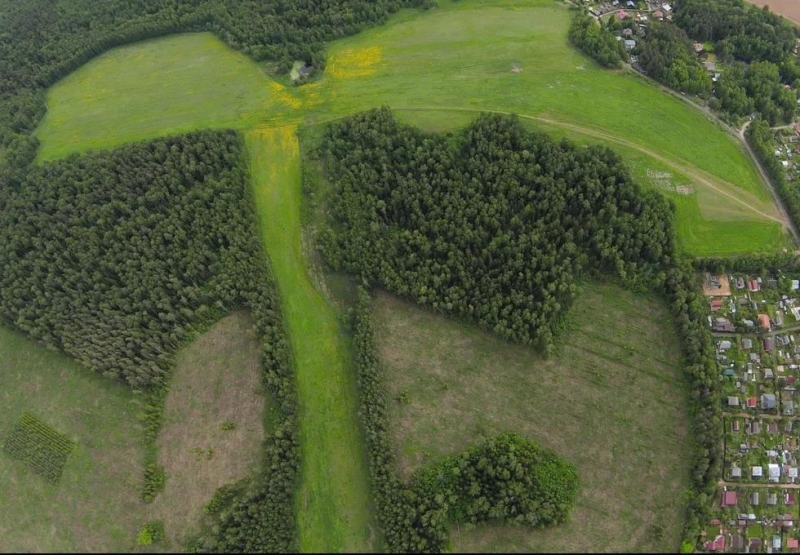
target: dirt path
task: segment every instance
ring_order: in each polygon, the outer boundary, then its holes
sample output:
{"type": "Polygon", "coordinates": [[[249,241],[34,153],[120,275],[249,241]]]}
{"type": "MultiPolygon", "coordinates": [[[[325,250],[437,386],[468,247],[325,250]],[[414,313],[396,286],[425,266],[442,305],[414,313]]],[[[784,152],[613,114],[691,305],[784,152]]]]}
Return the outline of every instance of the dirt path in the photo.
{"type": "MultiPolygon", "coordinates": [[[[739,196],[734,194],[715,184],[713,180],[732,188],[737,188],[734,184],[717,178],[713,178],[695,168],[667,158],[634,142],[614,136],[608,133],[583,126],[543,117],[515,113],[518,117],[543,123],[575,131],[587,135],[634,149],[655,159],[694,180],[699,184],[711,189],[745,207],[749,210],[768,220],[779,223],[786,228],[791,229],[786,219],[767,213],[739,197],[742,196],[752,196],[752,194],[742,190],[739,196]]],[[[396,110],[421,111],[451,111],[480,113],[485,112],[509,115],[513,112],[479,109],[451,107],[392,107],[396,110]]]]}

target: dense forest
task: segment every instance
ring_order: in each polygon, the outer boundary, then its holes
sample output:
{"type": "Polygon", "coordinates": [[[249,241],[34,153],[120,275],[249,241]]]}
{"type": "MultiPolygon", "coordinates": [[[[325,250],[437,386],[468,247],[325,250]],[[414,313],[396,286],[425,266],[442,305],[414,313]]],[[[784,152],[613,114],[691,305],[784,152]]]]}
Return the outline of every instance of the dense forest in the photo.
{"type": "Polygon", "coordinates": [[[684,31],[670,24],[659,24],[654,22],[649,28],[645,38],[641,39],[634,51],[639,57],[639,62],[643,70],[649,75],[658,81],[677,91],[708,98],[711,93],[712,85],[711,78],[700,63],[692,48],[692,44],[684,31]]]}
{"type": "Polygon", "coordinates": [[[25,155],[35,148],[35,140],[29,136],[45,113],[44,89],[94,57],[115,46],[176,32],[206,30],[214,32],[225,43],[259,61],[270,62],[275,72],[288,72],[294,60],[305,60],[320,70],[325,64],[324,48],[325,41],[353,34],[367,26],[382,23],[392,13],[405,6],[430,6],[430,0],[275,0],[268,2],[253,0],[121,0],[54,2],[50,0],[0,0],[0,146],[12,151],[8,158],[19,166],[26,165],[32,157],[25,155]]]}
{"type": "MultiPolygon", "coordinates": [[[[240,136],[231,131],[215,132],[206,131],[122,147],[112,151],[72,157],[33,168],[21,184],[0,187],[0,320],[73,357],[91,369],[164,398],[176,349],[232,308],[249,306],[264,348],[261,357],[264,385],[281,408],[275,434],[265,446],[265,474],[254,481],[221,517],[216,532],[199,544],[207,550],[217,546],[221,551],[288,550],[295,544],[293,493],[298,467],[296,397],[275,289],[258,238],[240,136]]],[[[157,468],[149,465],[145,472],[145,499],[152,499],[164,481],[157,468]]],[[[147,436],[153,439],[161,422],[163,404],[146,408],[147,436]]]]}
{"type": "Polygon", "coordinates": [[[78,156],[34,168],[20,187],[0,187],[0,267],[0,319],[46,344],[71,355],[87,367],[141,388],[160,381],[172,363],[171,356],[189,332],[243,302],[241,278],[253,253],[251,221],[242,206],[247,194],[240,140],[234,133],[201,133],[127,146],[112,152],[78,156]]]}
{"type": "Polygon", "coordinates": [[[610,274],[627,281],[654,278],[663,257],[672,255],[672,216],[666,199],[633,183],[619,157],[605,147],[578,148],[567,142],[556,143],[543,135],[527,133],[515,118],[485,114],[468,128],[457,148],[442,138],[399,125],[387,108],[358,115],[329,128],[324,147],[328,175],[336,185],[336,200],[332,209],[335,231],[322,247],[329,263],[436,310],[464,317],[507,339],[551,348],[562,318],[576,294],[575,276],[587,271],[610,274]]]}
{"type": "Polygon", "coordinates": [[[408,483],[402,483],[397,476],[386,411],[386,392],[381,368],[377,358],[370,312],[370,295],[364,287],[358,289],[356,308],[353,317],[354,343],[357,366],[362,420],[366,432],[369,463],[379,521],[391,552],[442,552],[448,545],[448,526],[454,523],[482,524],[489,523],[539,527],[558,524],[567,520],[578,488],[578,477],[573,467],[554,454],[515,434],[505,434],[488,439],[460,454],[451,456],[417,472],[408,483]]]}
{"type": "MultiPolygon", "coordinates": [[[[327,177],[335,184],[330,225],[321,247],[329,263],[434,309],[465,318],[514,341],[534,341],[546,349],[574,293],[574,278],[582,273],[610,274],[632,288],[645,285],[665,295],[681,338],[697,449],[692,464],[692,490],[688,497],[684,544],[692,549],[707,518],[720,475],[722,457],[718,438],[721,416],[714,347],[706,320],[708,309],[690,260],[676,251],[671,207],[661,196],[639,189],[614,153],[602,148],[578,148],[566,141],[557,143],[541,135],[526,132],[515,118],[485,114],[462,133],[458,144],[397,124],[388,110],[382,108],[331,125],[320,151],[327,177]]],[[[386,401],[368,320],[368,293],[362,292],[356,320],[355,344],[373,484],[383,530],[391,547],[398,550],[432,550],[447,542],[440,523],[452,518],[446,496],[430,496],[423,487],[398,488],[387,432],[386,401]]]]}

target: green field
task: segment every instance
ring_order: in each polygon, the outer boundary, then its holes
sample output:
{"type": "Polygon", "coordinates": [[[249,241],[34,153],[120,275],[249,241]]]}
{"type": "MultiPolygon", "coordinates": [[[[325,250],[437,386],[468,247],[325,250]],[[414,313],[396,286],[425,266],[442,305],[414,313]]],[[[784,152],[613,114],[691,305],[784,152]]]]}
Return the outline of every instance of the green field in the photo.
{"type": "Polygon", "coordinates": [[[380,105],[419,113],[434,126],[446,127],[449,120],[475,116],[483,109],[518,113],[541,125],[583,134],[618,148],[640,152],[651,160],[687,177],[698,193],[694,202],[678,202],[678,228],[685,249],[696,254],[738,254],[757,251],[773,252],[788,244],[781,218],[740,144],[696,109],[667,94],[632,72],[603,70],[568,45],[566,37],[569,11],[549,0],[495,1],[463,0],[459,2],[440,2],[441,7],[427,12],[403,11],[385,25],[331,44],[327,69],[321,80],[299,88],[285,86],[266,77],[255,63],[227,48],[209,34],[191,34],[150,41],[106,53],[52,87],[48,94],[48,115],[37,133],[42,142],[41,161],[90,148],[106,148],[130,141],[205,127],[247,128],[320,123],[380,105]],[[520,75],[510,72],[512,62],[523,67],[520,75]]]}
{"type": "Polygon", "coordinates": [[[355,378],[351,366],[351,354],[347,339],[340,328],[335,310],[319,293],[310,282],[301,240],[300,208],[301,196],[299,145],[292,126],[275,130],[259,129],[246,133],[254,191],[264,242],[279,289],[285,321],[291,343],[300,399],[301,483],[297,498],[298,530],[301,550],[305,552],[343,551],[348,552],[368,552],[376,549],[377,529],[373,520],[364,447],[356,416],[357,396],[355,378]]]}
{"type": "Polygon", "coordinates": [[[570,330],[559,340],[559,354],[547,361],[525,347],[511,345],[471,326],[446,319],[381,292],[374,301],[374,319],[380,359],[384,366],[391,429],[397,448],[398,465],[403,477],[445,455],[458,453],[480,439],[507,431],[516,432],[552,450],[576,467],[581,485],[569,523],[537,532],[526,528],[479,527],[474,530],[455,527],[450,534],[456,551],[490,552],[678,552],[683,522],[682,495],[689,482],[691,445],[678,342],[665,306],[654,297],[631,294],[611,285],[592,285],[578,298],[570,314],[570,330]],[[405,392],[406,403],[397,400],[405,392]]]}
{"type": "Polygon", "coordinates": [[[137,527],[143,525],[146,506],[141,500],[142,454],[137,416],[141,406],[128,387],[91,373],[66,357],[47,350],[19,334],[0,327],[0,443],[23,413],[29,411],[76,443],[58,485],[52,485],[0,449],[0,551],[12,552],[119,551],[130,551],[135,545],[137,527]]]}
{"type": "Polygon", "coordinates": [[[77,150],[111,148],[125,143],[206,128],[246,128],[272,121],[283,122],[289,117],[291,108],[281,101],[282,90],[278,84],[267,80],[257,65],[248,58],[232,51],[211,34],[192,34],[168,37],[108,51],[48,90],[47,98],[48,113],[36,133],[43,141],[39,154],[39,160],[55,159],[77,150]]]}

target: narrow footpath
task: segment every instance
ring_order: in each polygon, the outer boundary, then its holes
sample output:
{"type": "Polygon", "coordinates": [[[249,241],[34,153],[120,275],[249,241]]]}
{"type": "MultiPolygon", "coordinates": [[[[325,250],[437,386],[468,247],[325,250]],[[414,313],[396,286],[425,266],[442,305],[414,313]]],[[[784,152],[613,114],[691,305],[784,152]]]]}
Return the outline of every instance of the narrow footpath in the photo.
{"type": "Polygon", "coordinates": [[[373,512],[370,503],[369,479],[362,436],[357,417],[357,394],[348,344],[340,329],[335,311],[312,285],[301,249],[301,177],[299,144],[292,126],[273,129],[255,129],[245,133],[253,189],[263,240],[281,298],[284,320],[291,344],[300,405],[301,481],[297,494],[296,511],[301,552],[373,552],[375,548],[373,512]]]}

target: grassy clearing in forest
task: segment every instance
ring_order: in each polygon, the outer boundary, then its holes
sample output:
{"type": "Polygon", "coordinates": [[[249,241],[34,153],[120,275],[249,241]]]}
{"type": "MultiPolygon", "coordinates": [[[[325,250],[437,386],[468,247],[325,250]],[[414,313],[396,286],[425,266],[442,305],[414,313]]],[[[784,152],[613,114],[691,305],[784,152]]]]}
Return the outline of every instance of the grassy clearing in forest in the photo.
{"type": "Polygon", "coordinates": [[[451,536],[456,552],[506,552],[678,551],[683,522],[682,496],[689,483],[691,444],[684,383],[680,374],[678,341],[665,305],[651,296],[635,295],[611,285],[589,285],[569,314],[569,330],[559,339],[559,353],[551,360],[544,360],[526,347],[508,344],[469,325],[446,319],[381,292],[373,303],[380,359],[384,365],[391,428],[403,477],[447,454],[456,454],[482,437],[514,431],[552,450],[576,467],[581,487],[569,523],[545,530],[495,527],[453,528],[451,536]]]}
{"type": "Polygon", "coordinates": [[[181,550],[186,539],[198,532],[204,509],[218,487],[257,474],[264,435],[265,398],[261,393],[260,349],[249,312],[238,311],[220,320],[205,333],[178,353],[165,406],[164,424],[157,438],[158,462],[166,470],[165,490],[157,496],[150,507],[151,520],[163,520],[171,547],[181,550]]]}
{"type": "Polygon", "coordinates": [[[348,341],[340,327],[337,310],[312,286],[301,247],[301,189],[299,147],[293,126],[279,129],[256,129],[246,134],[254,193],[263,239],[280,294],[284,320],[291,343],[300,402],[301,481],[297,495],[298,531],[301,551],[309,552],[368,552],[376,549],[377,532],[372,511],[363,440],[357,417],[357,394],[348,341]]]}

